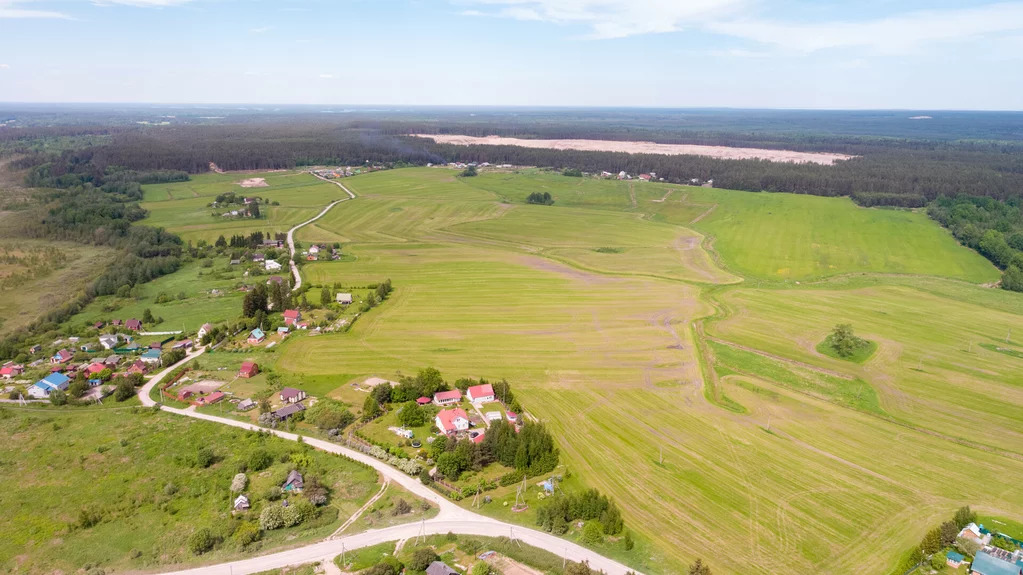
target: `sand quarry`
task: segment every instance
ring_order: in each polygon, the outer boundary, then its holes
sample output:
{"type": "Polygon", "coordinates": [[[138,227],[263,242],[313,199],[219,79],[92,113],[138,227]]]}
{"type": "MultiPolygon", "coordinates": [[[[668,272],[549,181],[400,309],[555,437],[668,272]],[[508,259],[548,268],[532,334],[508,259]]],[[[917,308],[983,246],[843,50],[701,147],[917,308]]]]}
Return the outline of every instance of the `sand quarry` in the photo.
{"type": "Polygon", "coordinates": [[[752,148],[744,148],[683,144],[662,144],[650,142],[573,139],[546,140],[538,139],[524,139],[495,136],[479,137],[460,135],[444,135],[414,134],[414,136],[432,139],[439,143],[459,145],[505,145],[547,149],[616,152],[670,155],[692,155],[707,156],[720,159],[760,159],[779,162],[796,163],[812,163],[824,165],[832,165],[837,161],[850,159],[856,156],[831,153],[805,152],[752,148]]]}
{"type": "Polygon", "coordinates": [[[270,187],[267,183],[264,178],[256,177],[258,178],[251,178],[245,179],[237,183],[242,187],[245,188],[270,187]]]}

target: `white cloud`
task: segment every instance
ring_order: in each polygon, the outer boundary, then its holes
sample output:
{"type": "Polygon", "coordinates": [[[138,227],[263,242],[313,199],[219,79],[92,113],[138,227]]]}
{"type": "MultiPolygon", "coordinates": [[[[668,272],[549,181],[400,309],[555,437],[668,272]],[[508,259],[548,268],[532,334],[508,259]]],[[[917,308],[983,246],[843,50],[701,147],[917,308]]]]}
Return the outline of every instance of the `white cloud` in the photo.
{"type": "Polygon", "coordinates": [[[333,74],[329,74],[323,73],[324,74],[319,74],[319,78],[322,79],[333,79],[334,77],[334,75],[333,74]]]}
{"type": "Polygon", "coordinates": [[[167,7],[181,5],[191,2],[193,0],[94,0],[93,4],[100,6],[119,5],[123,5],[141,7],[167,7]]]}
{"type": "Polygon", "coordinates": [[[10,65],[5,63],[1,64],[0,65],[0,69],[10,69],[10,65]]]}
{"type": "Polygon", "coordinates": [[[269,26],[263,26],[265,27],[261,27],[253,28],[249,30],[251,33],[260,34],[264,33],[271,30],[273,28],[269,26]]]}
{"type": "MultiPolygon", "coordinates": [[[[560,24],[581,24],[590,27],[592,38],[618,38],[642,34],[671,32],[680,30],[688,26],[734,14],[740,8],[754,0],[511,0],[469,0],[471,4],[495,8],[490,15],[520,20],[542,21],[560,24]]],[[[474,16],[480,11],[472,10],[474,16]]]]}
{"type": "Polygon", "coordinates": [[[20,7],[31,2],[28,0],[0,0],[0,19],[21,19],[34,18],[57,19],[70,19],[70,16],[62,12],[47,10],[43,10],[31,9],[20,7]]]}
{"type": "Polygon", "coordinates": [[[863,21],[839,21],[816,23],[789,23],[778,21],[749,19],[711,22],[707,27],[710,31],[804,52],[811,52],[834,48],[858,47],[871,48],[884,53],[905,53],[928,43],[966,40],[999,33],[1023,30],[1023,3],[1002,3],[972,8],[910,12],[888,17],[863,21]]]}

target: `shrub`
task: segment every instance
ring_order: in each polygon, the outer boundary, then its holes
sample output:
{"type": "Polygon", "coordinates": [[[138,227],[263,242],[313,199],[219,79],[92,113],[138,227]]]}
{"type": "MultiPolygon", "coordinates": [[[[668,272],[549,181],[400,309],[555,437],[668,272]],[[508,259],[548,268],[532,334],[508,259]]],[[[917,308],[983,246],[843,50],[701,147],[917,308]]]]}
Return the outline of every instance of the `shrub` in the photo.
{"type": "Polygon", "coordinates": [[[121,402],[128,400],[135,395],[134,384],[125,378],[121,378],[117,385],[114,396],[116,401],[121,402]]]}
{"type": "Polygon", "coordinates": [[[199,468],[208,468],[214,463],[216,458],[213,450],[208,447],[202,447],[198,449],[196,456],[196,463],[199,468]]]}
{"type": "Polygon", "coordinates": [[[634,542],[630,532],[626,530],[623,540],[623,546],[626,551],[631,551],[634,547],[634,542]]]}
{"type": "Polygon", "coordinates": [[[400,497],[395,503],[395,507],[392,512],[392,515],[396,516],[408,514],[412,511],[411,505],[407,501],[400,497]]]}
{"type": "Polygon", "coordinates": [[[283,493],[281,487],[275,485],[268,488],[262,497],[268,501],[277,501],[282,497],[283,493]]]}
{"type": "Polygon", "coordinates": [[[285,527],[291,527],[301,524],[304,518],[301,510],[298,509],[298,505],[291,505],[283,508],[283,518],[285,527]]]}
{"type": "Polygon", "coordinates": [[[279,505],[267,505],[262,511],[259,518],[259,525],[262,530],[267,531],[283,528],[285,525],[285,508],[279,505]]]}
{"type": "Polygon", "coordinates": [[[582,534],[582,541],[588,545],[596,545],[603,542],[603,526],[597,521],[588,521],[584,526],[582,534]]]}
{"type": "Polygon", "coordinates": [[[429,565],[435,561],[439,560],[439,556],[431,548],[423,547],[415,550],[412,554],[406,565],[411,571],[425,571],[429,565]]]}
{"type": "Polygon", "coordinates": [[[200,528],[189,537],[187,543],[189,550],[195,555],[200,555],[213,549],[217,541],[209,528],[200,528]]]}
{"type": "Polygon", "coordinates": [[[248,459],[248,468],[254,471],[261,471],[269,467],[273,462],[272,456],[266,451],[261,449],[253,452],[248,459]]]}
{"type": "Polygon", "coordinates": [[[233,492],[240,492],[244,490],[247,485],[247,476],[243,473],[239,473],[234,476],[231,485],[230,490],[233,492]]]}

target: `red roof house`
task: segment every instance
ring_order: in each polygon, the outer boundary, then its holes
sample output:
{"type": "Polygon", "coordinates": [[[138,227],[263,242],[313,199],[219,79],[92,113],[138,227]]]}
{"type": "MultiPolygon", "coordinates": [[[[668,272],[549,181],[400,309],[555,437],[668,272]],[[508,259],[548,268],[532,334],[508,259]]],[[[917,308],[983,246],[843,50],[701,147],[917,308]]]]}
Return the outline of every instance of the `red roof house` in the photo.
{"type": "Polygon", "coordinates": [[[301,314],[299,310],[290,309],[284,311],[283,315],[286,325],[295,325],[301,318],[301,314]]]}
{"type": "Polygon", "coordinates": [[[224,392],[216,391],[207,396],[198,398],[195,402],[201,405],[210,405],[222,400],[225,396],[224,392]]]}
{"type": "Polygon", "coordinates": [[[73,354],[69,351],[65,349],[60,349],[51,359],[51,363],[56,364],[65,364],[73,359],[73,354]]]}
{"type": "Polygon", "coordinates": [[[491,384],[484,384],[482,385],[472,386],[468,388],[466,395],[471,402],[480,402],[495,401],[495,393],[491,384]]]}
{"type": "Polygon", "coordinates": [[[87,375],[95,375],[106,369],[108,369],[106,365],[102,363],[91,363],[86,369],[87,375]]]}
{"type": "Polygon", "coordinates": [[[259,371],[258,365],[254,362],[250,361],[246,361],[242,363],[242,364],[238,374],[239,377],[250,378],[258,375],[259,371]]]}
{"type": "Polygon", "coordinates": [[[434,394],[433,400],[436,405],[447,405],[457,403],[461,400],[461,392],[457,389],[455,390],[438,392],[434,394]]]}
{"type": "Polygon", "coordinates": [[[17,376],[21,375],[24,369],[22,365],[10,363],[3,366],[0,370],[0,377],[6,379],[10,379],[17,376]]]}
{"type": "Polygon", "coordinates": [[[148,372],[148,367],[145,363],[140,360],[136,360],[127,370],[127,374],[144,374],[148,372]]]}
{"type": "Polygon", "coordinates": [[[441,410],[435,418],[435,424],[442,433],[448,434],[460,431],[466,431],[469,427],[469,421],[468,416],[465,411],[459,408],[441,410]]]}
{"type": "Polygon", "coordinates": [[[140,331],[143,327],[141,321],[133,318],[126,321],[125,323],[125,327],[130,330],[135,331],[140,331]]]}

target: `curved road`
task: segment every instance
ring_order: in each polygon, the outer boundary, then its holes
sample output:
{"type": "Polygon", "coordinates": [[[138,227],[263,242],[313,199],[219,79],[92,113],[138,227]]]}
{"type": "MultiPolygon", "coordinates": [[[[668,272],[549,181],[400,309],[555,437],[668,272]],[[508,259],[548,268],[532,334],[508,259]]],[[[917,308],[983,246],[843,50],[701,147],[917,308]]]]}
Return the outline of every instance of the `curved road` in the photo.
{"type": "MultiPolygon", "coordinates": [[[[381,543],[414,538],[421,534],[434,534],[453,533],[490,536],[509,536],[573,561],[588,561],[591,567],[611,575],[623,575],[630,571],[628,567],[576,544],[543,532],[502,522],[462,508],[421,483],[418,478],[414,478],[368,455],[331,442],[305,437],[303,441],[314,448],[346,457],[372,467],[384,476],[416,495],[431,502],[439,507],[439,514],[433,519],[329,539],[316,543],[254,558],[172,572],[175,575],[246,575],[277,568],[331,560],[344,550],[352,550],[381,543]]],[[[295,434],[266,428],[231,419],[160,405],[162,411],[248,430],[266,432],[291,441],[297,441],[299,436],[295,434]]],[[[151,391],[174,369],[204,353],[205,349],[191,351],[182,361],[156,374],[139,391],[140,402],[147,407],[157,405],[150,397],[151,391]]]]}
{"type": "Polygon", "coordinates": [[[287,237],[287,241],[290,253],[289,267],[294,278],[295,282],[291,289],[296,290],[301,287],[301,278],[298,267],[295,263],[294,259],[296,252],[294,241],[294,232],[299,229],[321,218],[331,209],[340,202],[355,199],[356,196],[342,184],[338,181],[330,180],[321,177],[315,173],[309,172],[315,177],[324,181],[333,183],[342,189],[350,197],[337,200],[326,206],[319,214],[312,218],[291,228],[288,232],[287,237]]]}

